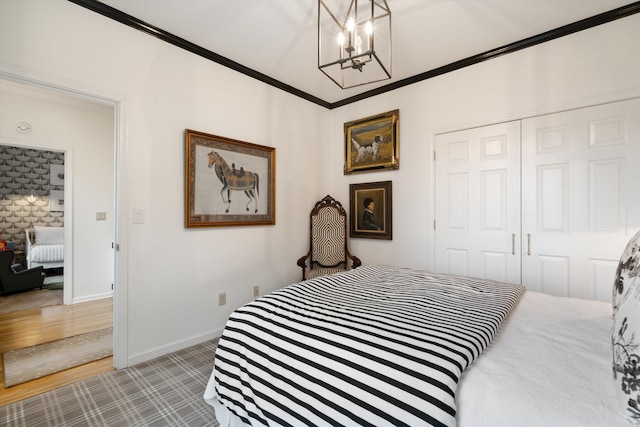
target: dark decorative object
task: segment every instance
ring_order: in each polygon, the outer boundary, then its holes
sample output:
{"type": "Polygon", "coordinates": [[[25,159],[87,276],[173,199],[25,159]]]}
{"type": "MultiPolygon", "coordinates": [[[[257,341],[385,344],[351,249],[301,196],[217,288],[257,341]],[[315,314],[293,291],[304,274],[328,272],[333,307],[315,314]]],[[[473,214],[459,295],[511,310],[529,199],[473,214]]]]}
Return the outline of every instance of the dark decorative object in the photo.
{"type": "Polygon", "coordinates": [[[627,408],[630,419],[633,423],[640,425],[640,343],[638,335],[640,328],[640,231],[629,242],[622,255],[617,269],[613,292],[614,327],[612,333],[613,357],[613,375],[615,380],[619,385],[623,402],[627,408]]]}
{"type": "Polygon", "coordinates": [[[297,265],[302,268],[302,280],[306,280],[311,278],[333,273],[350,270],[349,260],[353,261],[350,268],[356,268],[361,265],[360,258],[349,253],[347,242],[347,215],[340,202],[328,195],[316,203],[310,214],[310,247],[307,254],[298,259],[297,265]],[[306,262],[308,258],[309,262],[308,271],[306,262]]]}
{"type": "Polygon", "coordinates": [[[37,288],[42,288],[45,276],[43,267],[41,266],[26,270],[17,271],[12,268],[15,253],[11,250],[0,251],[0,291],[5,295],[11,293],[37,288]]]}
{"type": "Polygon", "coordinates": [[[318,68],[342,89],[350,88],[384,80],[391,79],[392,38],[391,33],[391,12],[386,0],[350,0],[350,2],[340,1],[318,0],[318,68]]]}
{"type": "Polygon", "coordinates": [[[275,148],[245,142],[186,129],[185,134],[185,222],[186,228],[197,227],[248,225],[275,225],[275,148]]]}
{"type": "Polygon", "coordinates": [[[392,181],[384,181],[378,182],[359,184],[350,184],[350,211],[351,215],[350,228],[350,237],[358,237],[376,239],[392,240],[392,181]]]}

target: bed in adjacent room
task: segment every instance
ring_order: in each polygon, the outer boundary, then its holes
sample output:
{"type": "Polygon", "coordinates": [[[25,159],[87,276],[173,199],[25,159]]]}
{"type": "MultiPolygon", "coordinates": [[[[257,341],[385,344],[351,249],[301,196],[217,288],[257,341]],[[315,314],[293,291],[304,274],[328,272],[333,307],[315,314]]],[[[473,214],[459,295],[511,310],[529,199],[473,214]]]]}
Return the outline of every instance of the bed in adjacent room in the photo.
{"type": "Polygon", "coordinates": [[[47,227],[37,226],[32,229],[26,229],[25,249],[26,253],[27,268],[31,268],[41,266],[45,269],[60,268],[64,266],[64,227],[47,227]]]}
{"type": "Polygon", "coordinates": [[[640,329],[639,232],[634,246],[626,251],[615,284],[614,311],[610,303],[564,298],[526,291],[522,286],[390,266],[368,266],[291,285],[257,299],[231,314],[216,351],[214,368],[204,398],[215,407],[220,426],[251,425],[381,425],[492,426],[619,426],[640,423],[638,333],[640,329]],[[615,376],[612,368],[612,347],[614,352],[615,376]]]}

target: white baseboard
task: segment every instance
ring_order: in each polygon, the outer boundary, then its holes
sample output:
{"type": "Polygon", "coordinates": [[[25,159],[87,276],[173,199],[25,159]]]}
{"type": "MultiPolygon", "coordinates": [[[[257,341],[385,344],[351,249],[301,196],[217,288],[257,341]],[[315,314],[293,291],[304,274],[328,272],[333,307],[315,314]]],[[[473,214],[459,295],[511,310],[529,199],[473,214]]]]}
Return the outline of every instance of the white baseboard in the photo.
{"type": "Polygon", "coordinates": [[[72,303],[73,304],[86,302],[100,299],[109,298],[113,297],[113,291],[111,291],[104,293],[96,294],[80,297],[73,298],[72,303]]]}
{"type": "MultiPolygon", "coordinates": [[[[127,366],[132,366],[136,364],[148,361],[157,357],[189,347],[222,336],[223,327],[201,334],[177,341],[172,342],[165,345],[159,346],[149,350],[132,355],[127,358],[127,366]]],[[[212,361],[213,359],[213,353],[212,355],[212,361]]]]}

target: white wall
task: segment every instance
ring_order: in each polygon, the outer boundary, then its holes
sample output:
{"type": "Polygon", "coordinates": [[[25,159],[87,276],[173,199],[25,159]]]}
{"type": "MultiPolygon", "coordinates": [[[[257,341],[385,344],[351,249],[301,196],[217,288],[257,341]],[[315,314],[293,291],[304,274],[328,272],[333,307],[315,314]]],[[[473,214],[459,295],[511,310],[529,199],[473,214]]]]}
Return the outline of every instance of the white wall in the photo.
{"type": "MultiPolygon", "coordinates": [[[[325,144],[332,148],[328,152],[327,191],[342,200],[348,201],[348,186],[352,183],[373,182],[389,180],[393,181],[393,240],[350,239],[350,251],[361,258],[364,264],[385,263],[432,269],[434,260],[433,251],[433,144],[435,135],[439,133],[527,117],[606,102],[640,96],[640,15],[635,15],[441,76],[332,111],[325,144]],[[400,109],[400,170],[343,176],[344,146],[330,142],[342,139],[344,122],[396,109],[400,109]]],[[[630,219],[636,229],[640,226],[640,218],[630,219]]]]}
{"type": "Polygon", "coordinates": [[[127,275],[119,290],[127,294],[128,362],[137,362],[218,334],[231,310],[250,300],[254,283],[266,292],[298,279],[300,273],[294,262],[305,251],[308,229],[308,213],[314,202],[329,193],[347,205],[349,183],[393,180],[394,241],[351,239],[351,249],[367,263],[382,262],[429,268],[432,260],[433,220],[431,151],[435,133],[639,94],[640,62],[636,43],[640,36],[640,18],[635,16],[513,54],[332,111],[324,109],[198,57],[63,0],[36,1],[2,0],[0,7],[0,66],[25,76],[95,93],[112,94],[121,102],[124,122],[122,175],[127,212],[134,208],[145,208],[145,224],[126,224],[128,240],[122,243],[127,275]],[[185,127],[277,148],[277,224],[273,226],[200,229],[183,229],[183,134],[185,127]],[[400,170],[343,176],[343,122],[400,108],[400,170]],[[217,293],[227,291],[227,306],[217,307],[217,293]]]}
{"type": "Polygon", "coordinates": [[[71,275],[65,270],[65,281],[73,280],[71,298],[75,303],[112,295],[111,285],[113,278],[113,260],[111,248],[114,232],[114,112],[112,107],[88,104],[73,99],[26,88],[12,82],[0,81],[0,142],[6,145],[22,146],[65,152],[65,162],[71,169],[65,180],[72,195],[71,200],[65,200],[65,209],[70,209],[70,218],[73,225],[73,240],[71,246],[74,255],[72,263],[65,263],[73,270],[71,275]],[[27,122],[33,127],[29,134],[18,133],[15,127],[18,122],[27,122]],[[106,212],[107,221],[96,221],[96,212],[106,212]]]}
{"type": "Polygon", "coordinates": [[[118,283],[116,292],[126,293],[127,360],[133,363],[200,341],[220,333],[230,311],[251,299],[253,285],[259,284],[263,293],[297,280],[301,274],[295,260],[305,252],[308,240],[308,214],[315,201],[324,195],[323,158],[318,150],[329,114],[325,109],[232,71],[64,0],[37,1],[3,0],[0,4],[0,69],[60,86],[118,98],[124,122],[122,176],[125,181],[124,197],[128,212],[135,208],[145,209],[145,224],[134,224],[127,218],[127,240],[120,243],[125,259],[118,262],[127,269],[124,283],[118,283]],[[183,216],[184,132],[188,128],[276,148],[276,226],[185,229],[183,216]],[[227,306],[217,307],[218,292],[227,292],[227,306]]]}

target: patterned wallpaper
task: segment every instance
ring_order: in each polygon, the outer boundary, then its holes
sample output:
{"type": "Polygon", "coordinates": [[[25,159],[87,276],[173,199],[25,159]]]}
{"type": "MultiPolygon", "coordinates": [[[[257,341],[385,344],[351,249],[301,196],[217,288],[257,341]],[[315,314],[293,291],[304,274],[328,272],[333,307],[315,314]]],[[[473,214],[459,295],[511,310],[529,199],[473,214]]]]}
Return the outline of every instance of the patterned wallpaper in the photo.
{"type": "Polygon", "coordinates": [[[25,228],[36,226],[63,226],[64,220],[63,204],[64,176],[64,153],[0,145],[0,231],[1,239],[9,241],[12,237],[16,243],[17,249],[24,250],[25,228]],[[36,196],[33,204],[29,203],[27,199],[31,192],[36,196]]]}

